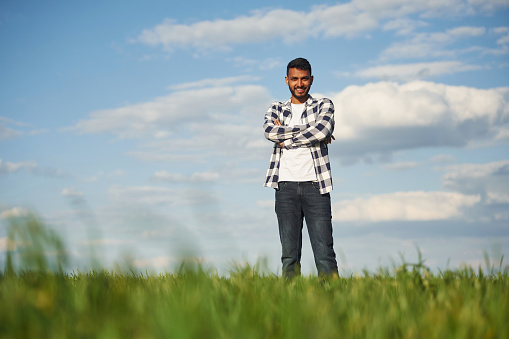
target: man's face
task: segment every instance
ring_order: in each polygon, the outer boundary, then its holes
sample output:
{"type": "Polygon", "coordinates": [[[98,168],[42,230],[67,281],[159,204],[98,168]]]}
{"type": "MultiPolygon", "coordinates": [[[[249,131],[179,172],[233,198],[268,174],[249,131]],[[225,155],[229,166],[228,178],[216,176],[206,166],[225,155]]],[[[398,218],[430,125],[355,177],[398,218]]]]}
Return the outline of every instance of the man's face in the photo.
{"type": "Polygon", "coordinates": [[[303,103],[307,100],[309,91],[313,81],[313,76],[310,75],[308,71],[295,68],[289,68],[288,74],[285,78],[287,84],[292,94],[292,103],[303,103]]]}

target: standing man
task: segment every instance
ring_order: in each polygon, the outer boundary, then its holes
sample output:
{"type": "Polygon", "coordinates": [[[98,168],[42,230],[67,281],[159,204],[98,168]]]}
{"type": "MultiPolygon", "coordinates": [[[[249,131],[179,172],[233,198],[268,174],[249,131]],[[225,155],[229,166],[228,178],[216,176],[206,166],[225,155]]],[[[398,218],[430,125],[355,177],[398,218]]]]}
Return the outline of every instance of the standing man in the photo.
{"type": "Polygon", "coordinates": [[[305,219],[317,269],[319,275],[337,275],[338,271],[335,253],[333,247],[331,206],[329,193],[332,189],[332,179],[327,146],[331,141],[334,125],[334,107],[332,101],[326,98],[316,99],[308,94],[313,81],[311,66],[305,58],[297,58],[289,63],[285,79],[291,93],[291,99],[284,102],[274,101],[265,116],[264,129],[266,139],[275,143],[264,186],[275,188],[275,210],[277,215],[282,252],[283,276],[290,278],[300,274],[303,219],[305,219]]]}

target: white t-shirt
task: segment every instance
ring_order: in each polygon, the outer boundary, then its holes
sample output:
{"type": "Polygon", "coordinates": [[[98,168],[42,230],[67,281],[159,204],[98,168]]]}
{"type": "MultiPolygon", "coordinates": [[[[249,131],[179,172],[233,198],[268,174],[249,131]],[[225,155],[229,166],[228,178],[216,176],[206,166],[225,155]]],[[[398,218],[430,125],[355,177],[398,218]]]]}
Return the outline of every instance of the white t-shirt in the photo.
{"type": "MultiPolygon", "coordinates": [[[[306,147],[302,147],[289,150],[283,149],[280,161],[279,173],[279,177],[278,181],[296,181],[300,182],[305,181],[316,181],[317,179],[315,171],[314,164],[310,149],[306,147]]],[[[289,126],[302,125],[301,117],[306,104],[292,104],[292,117],[289,126]]]]}

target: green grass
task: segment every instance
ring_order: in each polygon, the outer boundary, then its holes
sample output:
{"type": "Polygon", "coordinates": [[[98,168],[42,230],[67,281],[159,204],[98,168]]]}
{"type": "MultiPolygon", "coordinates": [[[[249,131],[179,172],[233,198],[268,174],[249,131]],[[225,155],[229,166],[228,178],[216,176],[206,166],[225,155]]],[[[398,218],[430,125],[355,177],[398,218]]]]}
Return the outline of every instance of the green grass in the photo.
{"type": "MultiPolygon", "coordinates": [[[[13,254],[8,252],[9,260],[0,278],[0,338],[509,338],[509,285],[508,270],[489,268],[488,275],[480,269],[465,268],[432,274],[422,263],[422,258],[417,265],[404,264],[392,270],[382,269],[375,273],[324,280],[315,276],[299,277],[289,281],[272,274],[261,273],[258,269],[247,264],[235,267],[228,277],[220,276],[199,266],[184,265],[174,273],[150,275],[126,271],[121,273],[101,270],[89,272],[67,273],[62,269],[63,258],[52,261],[39,252],[39,258],[34,251],[19,247],[16,261],[13,254]]],[[[29,248],[37,243],[56,248],[62,249],[62,244],[40,224],[28,227],[30,220],[21,226],[40,236],[30,238],[29,248]]],[[[23,234],[19,229],[9,235],[23,234]]]]}
{"type": "Polygon", "coordinates": [[[199,270],[152,276],[98,272],[72,274],[23,272],[0,278],[0,338],[7,338],[235,338],[350,338],[509,338],[508,312],[509,294],[509,280],[506,273],[483,277],[469,269],[455,272],[448,271],[436,276],[416,271],[401,271],[394,275],[378,275],[322,280],[316,277],[302,277],[289,281],[273,275],[260,275],[248,265],[226,277],[222,277],[199,270]]]}

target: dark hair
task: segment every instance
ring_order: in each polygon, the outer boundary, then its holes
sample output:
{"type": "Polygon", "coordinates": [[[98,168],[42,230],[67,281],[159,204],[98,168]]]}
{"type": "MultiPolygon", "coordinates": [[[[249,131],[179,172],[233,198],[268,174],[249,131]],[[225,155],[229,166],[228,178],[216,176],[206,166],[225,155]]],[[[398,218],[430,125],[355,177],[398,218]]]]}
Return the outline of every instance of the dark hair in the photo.
{"type": "Polygon", "coordinates": [[[291,68],[295,68],[307,71],[309,72],[309,75],[312,75],[310,62],[304,58],[297,58],[293,60],[289,62],[289,63],[287,66],[287,76],[289,72],[290,67],[291,68]]]}

